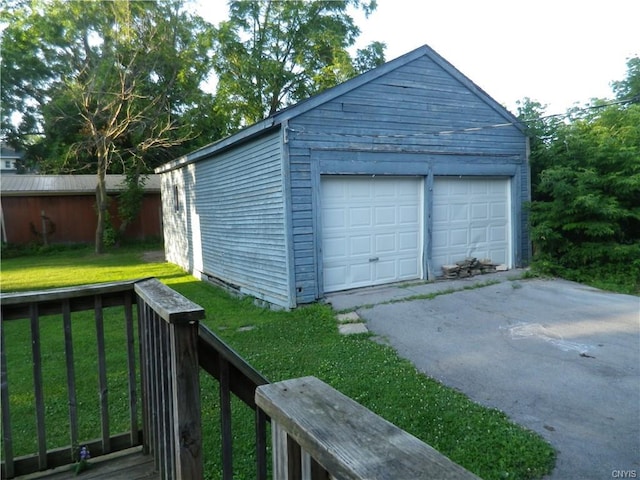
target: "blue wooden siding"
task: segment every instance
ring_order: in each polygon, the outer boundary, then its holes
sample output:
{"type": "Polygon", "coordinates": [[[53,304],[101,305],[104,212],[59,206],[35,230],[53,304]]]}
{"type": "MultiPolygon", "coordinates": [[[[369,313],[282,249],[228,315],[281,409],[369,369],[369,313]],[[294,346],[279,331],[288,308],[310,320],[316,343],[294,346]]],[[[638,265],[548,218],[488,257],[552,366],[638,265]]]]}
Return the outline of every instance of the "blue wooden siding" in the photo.
{"type": "Polygon", "coordinates": [[[517,180],[513,186],[523,186],[513,200],[514,216],[521,225],[515,225],[516,261],[520,264],[529,260],[529,241],[526,231],[527,215],[521,212],[523,203],[529,200],[529,183],[525,136],[516,126],[508,125],[509,118],[469,81],[448,71],[429,57],[425,55],[290,119],[287,132],[292,204],[292,220],[297,303],[313,302],[320,295],[318,283],[320,263],[318,239],[319,224],[317,208],[320,174],[430,175],[475,175],[508,176],[517,180]]]}
{"type": "MultiPolygon", "coordinates": [[[[280,132],[278,131],[215,156],[164,174],[166,180],[173,177],[182,182],[191,199],[187,201],[186,218],[180,218],[180,212],[165,213],[165,219],[169,218],[169,225],[165,230],[166,251],[189,248],[189,261],[174,262],[194,272],[197,277],[211,276],[233,285],[245,293],[283,307],[290,307],[289,259],[286,230],[285,209],[280,132]]],[[[167,194],[163,196],[167,205],[171,196],[166,186],[167,194]]],[[[170,261],[179,256],[181,252],[176,252],[170,261]]]]}

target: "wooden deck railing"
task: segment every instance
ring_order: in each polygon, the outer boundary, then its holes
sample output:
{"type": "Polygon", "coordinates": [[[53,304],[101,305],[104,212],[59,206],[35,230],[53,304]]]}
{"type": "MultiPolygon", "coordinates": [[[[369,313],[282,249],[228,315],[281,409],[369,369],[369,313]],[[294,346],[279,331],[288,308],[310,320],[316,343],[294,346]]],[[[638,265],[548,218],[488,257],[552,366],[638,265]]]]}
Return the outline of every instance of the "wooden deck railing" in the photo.
{"type": "Polygon", "coordinates": [[[380,417],[353,400],[314,377],[304,377],[258,387],[256,393],[257,404],[272,420],[273,478],[280,480],[314,480],[345,479],[358,480],[437,479],[480,480],[476,476],[455,463],[425,443],[380,417]]]}
{"type": "Polygon", "coordinates": [[[74,463],[77,459],[77,447],[81,444],[87,446],[93,457],[140,445],[142,441],[138,418],[138,391],[135,374],[136,356],[133,307],[135,301],[134,282],[120,282],[79,287],[64,288],[47,291],[4,294],[0,297],[2,325],[1,366],[1,399],[3,448],[2,477],[7,478],[74,463]],[[28,322],[27,328],[30,334],[35,420],[35,431],[20,433],[36,440],[36,451],[16,458],[13,452],[14,439],[12,429],[10,399],[12,372],[8,371],[7,348],[16,346],[6,344],[6,331],[8,321],[28,322]],[[90,372],[76,372],[77,357],[85,354],[74,349],[74,335],[78,337],[78,329],[72,328],[72,313],[93,310],[97,350],[97,389],[99,401],[99,415],[100,431],[98,439],[82,439],[79,433],[80,418],[76,383],[79,375],[86,375],[90,372]],[[122,307],[124,322],[124,348],[128,370],[126,394],[129,413],[128,429],[113,435],[109,415],[109,390],[107,380],[107,354],[105,346],[104,313],[108,307],[122,307]],[[67,392],[69,445],[65,447],[47,448],[46,402],[43,369],[64,368],[67,392]],[[47,332],[52,322],[59,322],[61,316],[63,321],[58,324],[63,331],[63,344],[59,348],[64,350],[62,364],[49,367],[46,362],[58,352],[43,352],[42,345],[47,339],[42,337],[42,324],[46,322],[47,332]]]}
{"type": "Polygon", "coordinates": [[[235,395],[250,408],[256,411],[256,439],[257,479],[266,479],[267,472],[266,445],[266,416],[256,408],[254,396],[257,387],[268,383],[266,379],[209,329],[197,321],[205,316],[201,308],[155,280],[137,283],[135,287],[138,298],[138,310],[140,319],[143,392],[148,392],[143,410],[145,414],[144,428],[145,448],[154,455],[155,464],[162,478],[191,479],[203,479],[200,409],[199,369],[203,369],[219,382],[222,466],[222,479],[229,480],[233,478],[232,425],[231,394],[235,395]]]}
{"type": "MultiPolygon", "coordinates": [[[[2,321],[28,321],[33,379],[35,431],[25,434],[37,439],[36,452],[14,456],[10,398],[11,376],[6,355],[4,327],[1,336],[1,395],[3,448],[2,479],[72,464],[77,461],[78,445],[86,445],[94,457],[142,445],[144,452],[153,455],[155,467],[161,478],[196,479],[203,477],[199,374],[202,369],[219,381],[221,406],[223,478],[232,478],[231,393],[235,395],[255,411],[254,391],[257,386],[268,382],[205,326],[197,322],[204,317],[204,310],[154,279],[56,289],[46,291],[5,294],[0,295],[2,321]],[[60,322],[64,337],[63,367],[66,371],[69,443],[66,447],[48,448],[46,416],[47,399],[43,372],[51,355],[42,352],[41,325],[60,322]],[[98,393],[100,433],[97,439],[81,438],[76,382],[78,375],[89,376],[90,372],[76,372],[77,358],[87,353],[74,350],[73,334],[78,335],[72,313],[91,311],[96,334],[97,367],[96,388],[98,393]],[[122,308],[119,318],[124,320],[124,348],[126,360],[128,423],[126,431],[114,434],[109,412],[108,358],[114,345],[107,349],[105,341],[105,311],[113,307],[122,308]],[[133,305],[137,303],[137,321],[133,305]]],[[[256,412],[256,433],[258,478],[266,478],[266,419],[261,412],[256,412]]]]}
{"type": "Polygon", "coordinates": [[[203,478],[203,473],[199,367],[197,351],[198,331],[198,321],[204,318],[204,310],[198,306],[156,280],[152,279],[137,283],[135,289],[138,299],[138,311],[140,339],[141,372],[143,399],[144,451],[153,454],[156,469],[162,478],[174,479],[203,478]]]}
{"type": "Polygon", "coordinates": [[[154,279],[136,281],[2,295],[1,395],[3,442],[2,479],[74,463],[78,445],[87,445],[93,457],[140,445],[145,453],[153,455],[155,468],[161,479],[198,480],[204,478],[199,373],[203,370],[219,381],[222,464],[222,479],[233,479],[231,393],[255,411],[256,479],[267,480],[267,421],[272,423],[273,479],[282,480],[343,478],[360,479],[478,478],[423,443],[312,376],[272,384],[199,321],[204,317],[204,310],[154,279]],[[33,454],[14,457],[11,415],[11,373],[5,353],[5,321],[28,321],[32,364],[37,448],[33,454]],[[63,332],[70,446],[48,449],[43,365],[48,356],[42,350],[41,325],[60,318],[63,332]],[[97,349],[97,386],[99,402],[100,438],[89,441],[81,436],[76,381],[76,356],[85,354],[74,349],[72,312],[93,311],[97,349]],[[105,313],[109,307],[122,308],[124,361],[126,365],[128,418],[126,432],[113,434],[109,413],[109,378],[110,352],[105,343],[105,313]],[[137,306],[137,323],[134,319],[134,302],[137,306]]]}
{"type": "Polygon", "coordinates": [[[219,398],[221,409],[220,415],[221,425],[222,467],[222,479],[229,480],[234,478],[233,468],[231,394],[239,398],[246,406],[255,411],[256,479],[261,480],[267,480],[267,417],[257,406],[255,400],[256,387],[270,383],[265,378],[230,347],[204,326],[200,325],[198,348],[198,354],[201,368],[219,381],[219,398]]]}

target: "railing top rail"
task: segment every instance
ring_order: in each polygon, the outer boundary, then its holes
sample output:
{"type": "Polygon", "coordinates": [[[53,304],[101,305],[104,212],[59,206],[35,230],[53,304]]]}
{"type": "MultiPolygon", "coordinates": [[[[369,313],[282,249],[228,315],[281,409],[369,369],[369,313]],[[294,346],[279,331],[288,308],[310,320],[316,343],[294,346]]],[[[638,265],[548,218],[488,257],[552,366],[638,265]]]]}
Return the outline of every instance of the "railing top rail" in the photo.
{"type": "Polygon", "coordinates": [[[0,293],[0,301],[2,305],[16,305],[30,303],[48,302],[76,298],[120,292],[133,289],[135,283],[147,280],[147,278],[141,279],[74,286],[57,288],[45,290],[4,293],[0,293]]]}
{"type": "Polygon", "coordinates": [[[179,294],[156,279],[152,278],[136,282],[134,286],[135,291],[159,316],[169,323],[188,323],[201,320],[205,318],[205,312],[203,308],[179,294]]]}
{"type": "Polygon", "coordinates": [[[270,383],[263,375],[250,364],[238,353],[210,330],[207,326],[200,324],[199,329],[199,336],[200,340],[204,345],[204,353],[208,352],[212,349],[220,356],[239,371],[244,377],[257,386],[270,383]]]}
{"type": "Polygon", "coordinates": [[[256,404],[279,425],[314,459],[329,473],[337,478],[360,480],[365,479],[424,479],[428,478],[478,480],[476,476],[412,435],[389,422],[315,377],[304,377],[261,386],[256,389],[256,404]]]}

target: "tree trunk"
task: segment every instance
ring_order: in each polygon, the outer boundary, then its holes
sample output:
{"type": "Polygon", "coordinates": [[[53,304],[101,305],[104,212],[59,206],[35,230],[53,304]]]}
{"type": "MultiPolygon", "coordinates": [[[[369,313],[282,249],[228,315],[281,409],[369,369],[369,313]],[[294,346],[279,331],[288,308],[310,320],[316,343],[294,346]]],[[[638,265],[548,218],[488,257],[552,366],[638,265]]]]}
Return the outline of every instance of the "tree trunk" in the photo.
{"type": "Polygon", "coordinates": [[[104,159],[98,156],[98,168],[96,192],[96,199],[97,221],[95,240],[95,253],[100,254],[104,253],[104,237],[106,218],[107,205],[106,180],[106,172],[104,166],[104,159]]]}

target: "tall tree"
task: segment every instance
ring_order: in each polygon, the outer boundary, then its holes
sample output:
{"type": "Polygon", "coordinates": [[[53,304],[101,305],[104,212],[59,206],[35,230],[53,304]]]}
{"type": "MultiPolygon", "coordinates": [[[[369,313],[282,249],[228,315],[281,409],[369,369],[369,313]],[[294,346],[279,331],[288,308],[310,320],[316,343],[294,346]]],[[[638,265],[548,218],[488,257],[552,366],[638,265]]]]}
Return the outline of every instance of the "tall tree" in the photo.
{"type": "Polygon", "coordinates": [[[216,55],[214,59],[214,68],[218,76],[217,107],[228,116],[228,123],[235,128],[256,122],[282,108],[344,81],[384,62],[384,44],[376,41],[360,51],[353,59],[347,50],[356,42],[359,31],[348,11],[349,7],[363,10],[367,15],[376,8],[375,0],[366,3],[359,0],[233,0],[229,3],[230,9],[229,19],[219,24],[216,34],[216,55]]]}
{"type": "Polygon", "coordinates": [[[538,188],[540,181],[540,175],[545,169],[552,165],[553,158],[550,154],[548,147],[556,138],[557,131],[562,119],[560,116],[545,116],[545,110],[546,106],[527,97],[517,102],[518,116],[519,120],[527,127],[527,134],[529,138],[530,154],[531,182],[532,198],[534,201],[539,199],[540,193],[538,188]]]}
{"type": "Polygon", "coordinates": [[[211,48],[205,22],[184,13],[180,2],[133,1],[129,0],[70,2],[60,0],[34,1],[26,5],[18,4],[12,14],[14,19],[3,34],[3,73],[2,77],[3,125],[7,136],[24,139],[35,134],[44,136],[26,153],[40,156],[38,164],[39,171],[83,171],[97,173],[96,204],[98,222],[96,232],[96,252],[102,252],[108,201],[104,176],[108,173],[126,173],[133,190],[138,189],[141,176],[167,157],[170,149],[198,136],[191,123],[184,123],[183,118],[203,104],[211,105],[211,99],[199,89],[207,75],[211,48]],[[17,111],[23,119],[16,128],[7,119],[17,111]]]}
{"type": "Polygon", "coordinates": [[[627,64],[627,77],[620,81],[613,81],[612,86],[618,100],[628,100],[632,103],[640,104],[640,57],[635,56],[628,59],[627,64]]]}

